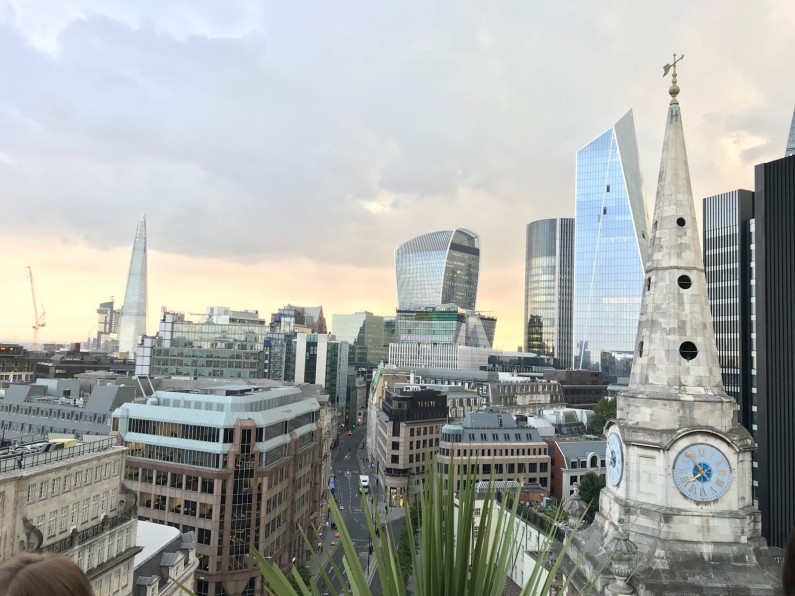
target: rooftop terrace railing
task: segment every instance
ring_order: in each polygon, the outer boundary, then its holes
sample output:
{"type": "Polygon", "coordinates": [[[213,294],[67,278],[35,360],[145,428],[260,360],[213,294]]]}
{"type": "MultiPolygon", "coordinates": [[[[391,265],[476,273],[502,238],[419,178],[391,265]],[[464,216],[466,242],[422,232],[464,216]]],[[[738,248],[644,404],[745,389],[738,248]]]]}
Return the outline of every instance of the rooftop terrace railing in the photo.
{"type": "Polygon", "coordinates": [[[119,445],[114,437],[81,443],[77,446],[43,452],[26,453],[24,446],[18,446],[15,452],[8,451],[0,460],[0,474],[17,470],[24,470],[71,459],[78,456],[105,451],[119,445]]]}

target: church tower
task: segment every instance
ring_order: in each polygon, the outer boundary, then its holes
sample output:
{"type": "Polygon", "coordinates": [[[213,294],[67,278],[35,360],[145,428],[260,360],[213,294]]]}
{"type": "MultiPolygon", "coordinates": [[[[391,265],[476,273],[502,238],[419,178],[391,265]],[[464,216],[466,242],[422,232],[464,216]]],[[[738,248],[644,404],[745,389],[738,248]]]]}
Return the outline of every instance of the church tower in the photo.
{"type": "Polygon", "coordinates": [[[574,552],[584,554],[578,573],[595,582],[595,593],[652,595],[717,594],[773,595],[777,580],[761,531],[760,513],[753,505],[751,490],[753,440],[747,430],[737,424],[736,402],[726,394],[722,385],[696,221],[679,101],[675,61],[665,69],[673,72],[651,236],[631,378],[627,391],[617,398],[617,418],[606,425],[607,484],[600,497],[600,510],[594,523],[576,537],[574,552]]]}

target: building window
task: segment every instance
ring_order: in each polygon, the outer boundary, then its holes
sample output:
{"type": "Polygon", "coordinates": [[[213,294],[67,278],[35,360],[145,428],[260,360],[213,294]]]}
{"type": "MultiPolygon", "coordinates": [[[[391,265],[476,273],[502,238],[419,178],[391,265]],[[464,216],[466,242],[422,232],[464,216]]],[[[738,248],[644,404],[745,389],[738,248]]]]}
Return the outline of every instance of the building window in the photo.
{"type": "Polygon", "coordinates": [[[28,504],[35,502],[37,486],[34,484],[28,487],[27,502],[28,504]]]}
{"type": "Polygon", "coordinates": [[[395,454],[391,456],[391,463],[398,464],[399,462],[399,455],[395,454]]]}
{"type": "Polygon", "coordinates": [[[83,500],[81,510],[81,523],[86,523],[89,518],[89,498],[83,500]]]}
{"type": "Polygon", "coordinates": [[[107,511],[108,501],[108,495],[109,495],[108,491],[104,491],[101,497],[100,511],[101,515],[105,515],[107,511]]]}
{"type": "Polygon", "coordinates": [[[47,536],[54,536],[56,533],[56,528],[58,513],[57,509],[54,511],[50,512],[49,517],[47,529],[47,536]]]}
{"type": "Polygon", "coordinates": [[[61,511],[59,523],[59,533],[65,532],[67,529],[68,516],[69,512],[69,507],[62,507],[61,511]]]}
{"type": "Polygon", "coordinates": [[[544,473],[548,471],[548,465],[546,462],[542,462],[541,464],[540,462],[540,470],[538,470],[542,473],[544,473]]]}
{"type": "Polygon", "coordinates": [[[86,566],[87,570],[91,570],[94,566],[95,550],[95,544],[91,543],[88,547],[86,566]]]}
{"type": "Polygon", "coordinates": [[[70,526],[75,527],[77,526],[78,520],[79,507],[79,503],[73,503],[71,507],[70,526]]]}
{"type": "Polygon", "coordinates": [[[48,494],[48,490],[49,484],[48,482],[41,482],[39,485],[39,500],[43,500],[47,498],[48,494]]]}
{"type": "Polygon", "coordinates": [[[113,511],[117,508],[118,496],[118,489],[115,488],[110,491],[110,510],[113,511]]]}
{"type": "Polygon", "coordinates": [[[93,495],[92,500],[91,514],[91,518],[93,519],[98,517],[99,509],[99,495],[93,495]]]}
{"type": "Polygon", "coordinates": [[[72,474],[68,474],[63,477],[63,492],[69,492],[71,489],[72,474]]]}
{"type": "Polygon", "coordinates": [[[74,480],[74,485],[75,489],[80,488],[82,484],[82,473],[83,472],[79,471],[75,473],[74,480]]]}
{"type": "Polygon", "coordinates": [[[52,496],[55,496],[60,494],[61,490],[61,478],[60,476],[56,478],[53,478],[52,483],[51,492],[52,496]]]}

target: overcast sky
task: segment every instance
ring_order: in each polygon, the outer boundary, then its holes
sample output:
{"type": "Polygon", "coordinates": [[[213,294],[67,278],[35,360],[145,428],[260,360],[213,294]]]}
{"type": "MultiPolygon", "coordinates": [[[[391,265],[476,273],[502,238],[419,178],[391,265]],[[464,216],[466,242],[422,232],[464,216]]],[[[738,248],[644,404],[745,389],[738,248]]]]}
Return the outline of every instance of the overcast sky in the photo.
{"type": "Polygon", "coordinates": [[[197,313],[210,303],[258,310],[265,316],[283,304],[323,305],[327,315],[365,309],[394,315],[393,249],[404,240],[425,232],[461,226],[480,234],[482,250],[479,308],[497,315],[497,345],[512,350],[521,342],[525,224],[535,219],[574,215],[574,153],[634,108],[647,204],[653,203],[668,97],[661,70],[674,51],[687,54],[679,70],[680,96],[698,213],[701,197],[739,187],[753,188],[753,164],[782,157],[795,97],[795,1],[558,2],[335,2],[10,0],[0,3],[0,231],[2,235],[0,339],[30,340],[33,315],[25,265],[32,265],[48,321],[40,339],[79,341],[96,332],[96,305],[114,294],[121,303],[137,216],[146,212],[149,236],[149,331],[155,332],[160,306],[197,313]]]}

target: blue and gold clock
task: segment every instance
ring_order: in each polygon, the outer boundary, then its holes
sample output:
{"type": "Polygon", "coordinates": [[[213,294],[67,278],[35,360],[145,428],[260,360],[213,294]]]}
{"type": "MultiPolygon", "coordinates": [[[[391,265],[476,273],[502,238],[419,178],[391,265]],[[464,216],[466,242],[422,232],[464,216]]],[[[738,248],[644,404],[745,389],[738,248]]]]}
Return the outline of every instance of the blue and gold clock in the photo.
{"type": "Polygon", "coordinates": [[[732,472],[730,462],[723,452],[711,445],[704,443],[694,443],[683,448],[679,453],[674,461],[672,471],[675,484],[683,495],[695,501],[706,502],[717,500],[729,490],[732,480],[732,472]]]}
{"type": "Polygon", "coordinates": [[[607,478],[613,486],[617,486],[621,481],[623,473],[624,463],[623,445],[620,436],[614,432],[608,435],[606,443],[606,458],[607,478]]]}

